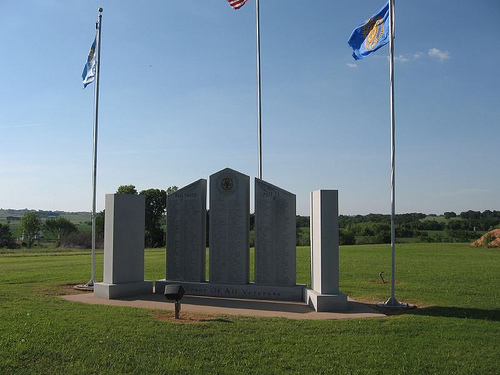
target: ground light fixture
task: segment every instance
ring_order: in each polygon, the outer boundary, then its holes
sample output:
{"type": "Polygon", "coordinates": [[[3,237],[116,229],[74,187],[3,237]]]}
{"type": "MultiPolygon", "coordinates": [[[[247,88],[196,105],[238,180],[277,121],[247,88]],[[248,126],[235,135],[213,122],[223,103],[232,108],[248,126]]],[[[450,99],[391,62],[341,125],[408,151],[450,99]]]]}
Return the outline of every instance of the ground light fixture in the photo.
{"type": "Polygon", "coordinates": [[[181,305],[179,301],[181,300],[185,292],[185,291],[182,285],[176,284],[168,284],[165,288],[164,294],[167,300],[171,301],[175,301],[175,319],[180,319],[180,315],[181,305]]]}

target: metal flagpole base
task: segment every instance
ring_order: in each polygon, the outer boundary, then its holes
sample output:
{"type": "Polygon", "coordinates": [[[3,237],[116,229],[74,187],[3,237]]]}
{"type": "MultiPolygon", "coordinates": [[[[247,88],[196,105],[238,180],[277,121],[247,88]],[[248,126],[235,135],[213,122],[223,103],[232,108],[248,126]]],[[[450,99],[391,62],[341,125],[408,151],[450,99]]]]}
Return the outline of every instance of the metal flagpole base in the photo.
{"type": "Polygon", "coordinates": [[[88,281],[85,285],[87,287],[94,287],[94,280],[92,279],[88,281]]]}
{"type": "Polygon", "coordinates": [[[93,291],[94,289],[94,281],[95,280],[91,279],[86,284],[76,285],[74,287],[75,290],[86,291],[93,291]]]}
{"type": "Polygon", "coordinates": [[[377,304],[378,307],[390,308],[405,309],[410,308],[410,306],[406,303],[400,302],[394,297],[390,297],[386,302],[382,302],[377,304]]]}

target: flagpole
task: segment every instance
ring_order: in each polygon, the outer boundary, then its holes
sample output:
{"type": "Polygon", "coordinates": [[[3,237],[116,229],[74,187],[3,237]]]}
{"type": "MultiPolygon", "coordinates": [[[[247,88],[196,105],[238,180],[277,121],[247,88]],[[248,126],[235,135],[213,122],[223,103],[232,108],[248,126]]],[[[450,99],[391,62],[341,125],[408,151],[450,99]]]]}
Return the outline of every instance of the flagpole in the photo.
{"type": "Polygon", "coordinates": [[[99,11],[98,20],[96,24],[96,34],[97,44],[95,54],[96,52],[96,70],[94,86],[94,120],[93,143],[93,168],[92,183],[93,187],[92,210],[91,216],[92,226],[92,249],[91,272],[91,280],[85,285],[89,287],[93,287],[95,282],[95,263],[96,241],[96,194],[97,172],[97,151],[98,129],[98,115],[99,93],[100,60],[101,34],[101,28],[103,7],[98,8],[99,11]]]}
{"type": "Polygon", "coordinates": [[[405,303],[400,303],[395,296],[395,243],[396,239],[395,230],[395,182],[396,178],[395,173],[395,115],[394,92],[394,13],[394,0],[389,0],[389,6],[390,36],[389,40],[390,58],[390,106],[391,128],[391,297],[383,305],[386,307],[400,307],[405,308],[409,306],[405,303]]]}
{"type": "Polygon", "coordinates": [[[259,4],[259,0],[255,0],[256,8],[256,43],[257,49],[256,53],[257,59],[257,93],[258,127],[258,178],[262,180],[262,141],[261,118],[261,77],[260,54],[260,25],[259,4]]]}

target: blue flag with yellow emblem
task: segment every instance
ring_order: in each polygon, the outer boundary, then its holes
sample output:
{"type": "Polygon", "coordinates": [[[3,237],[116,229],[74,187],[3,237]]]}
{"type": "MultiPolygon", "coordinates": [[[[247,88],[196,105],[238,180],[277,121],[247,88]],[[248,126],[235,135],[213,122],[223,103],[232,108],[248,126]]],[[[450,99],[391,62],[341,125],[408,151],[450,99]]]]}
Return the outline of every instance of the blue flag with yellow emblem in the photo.
{"type": "Polygon", "coordinates": [[[363,59],[389,42],[390,33],[389,32],[389,1],[386,5],[370,18],[357,26],[352,33],[347,43],[353,48],[353,59],[358,60],[363,59]]]}
{"type": "Polygon", "coordinates": [[[96,38],[95,38],[91,47],[89,53],[86,64],[85,64],[82,76],[84,88],[94,80],[96,72],[96,56],[95,52],[96,42],[96,38]]]}

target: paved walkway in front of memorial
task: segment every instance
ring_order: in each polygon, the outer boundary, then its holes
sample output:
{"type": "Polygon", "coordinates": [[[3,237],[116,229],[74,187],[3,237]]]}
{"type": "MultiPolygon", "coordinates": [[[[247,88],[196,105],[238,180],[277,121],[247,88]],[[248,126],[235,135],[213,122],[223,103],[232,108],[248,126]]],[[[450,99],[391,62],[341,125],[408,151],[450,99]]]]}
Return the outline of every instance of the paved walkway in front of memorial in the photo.
{"type": "MultiPolygon", "coordinates": [[[[316,320],[353,319],[362,318],[376,318],[385,317],[386,315],[364,304],[348,299],[348,310],[340,313],[322,312],[317,312],[304,303],[298,302],[219,298],[196,296],[184,296],[181,301],[181,319],[183,312],[187,313],[217,316],[223,315],[262,317],[277,317],[301,320],[316,320]]],[[[167,301],[162,294],[154,294],[108,300],[103,298],[95,297],[91,291],[85,293],[65,295],[61,297],[69,301],[93,304],[116,306],[123,306],[170,311],[174,311],[174,303],[167,301]]]]}

